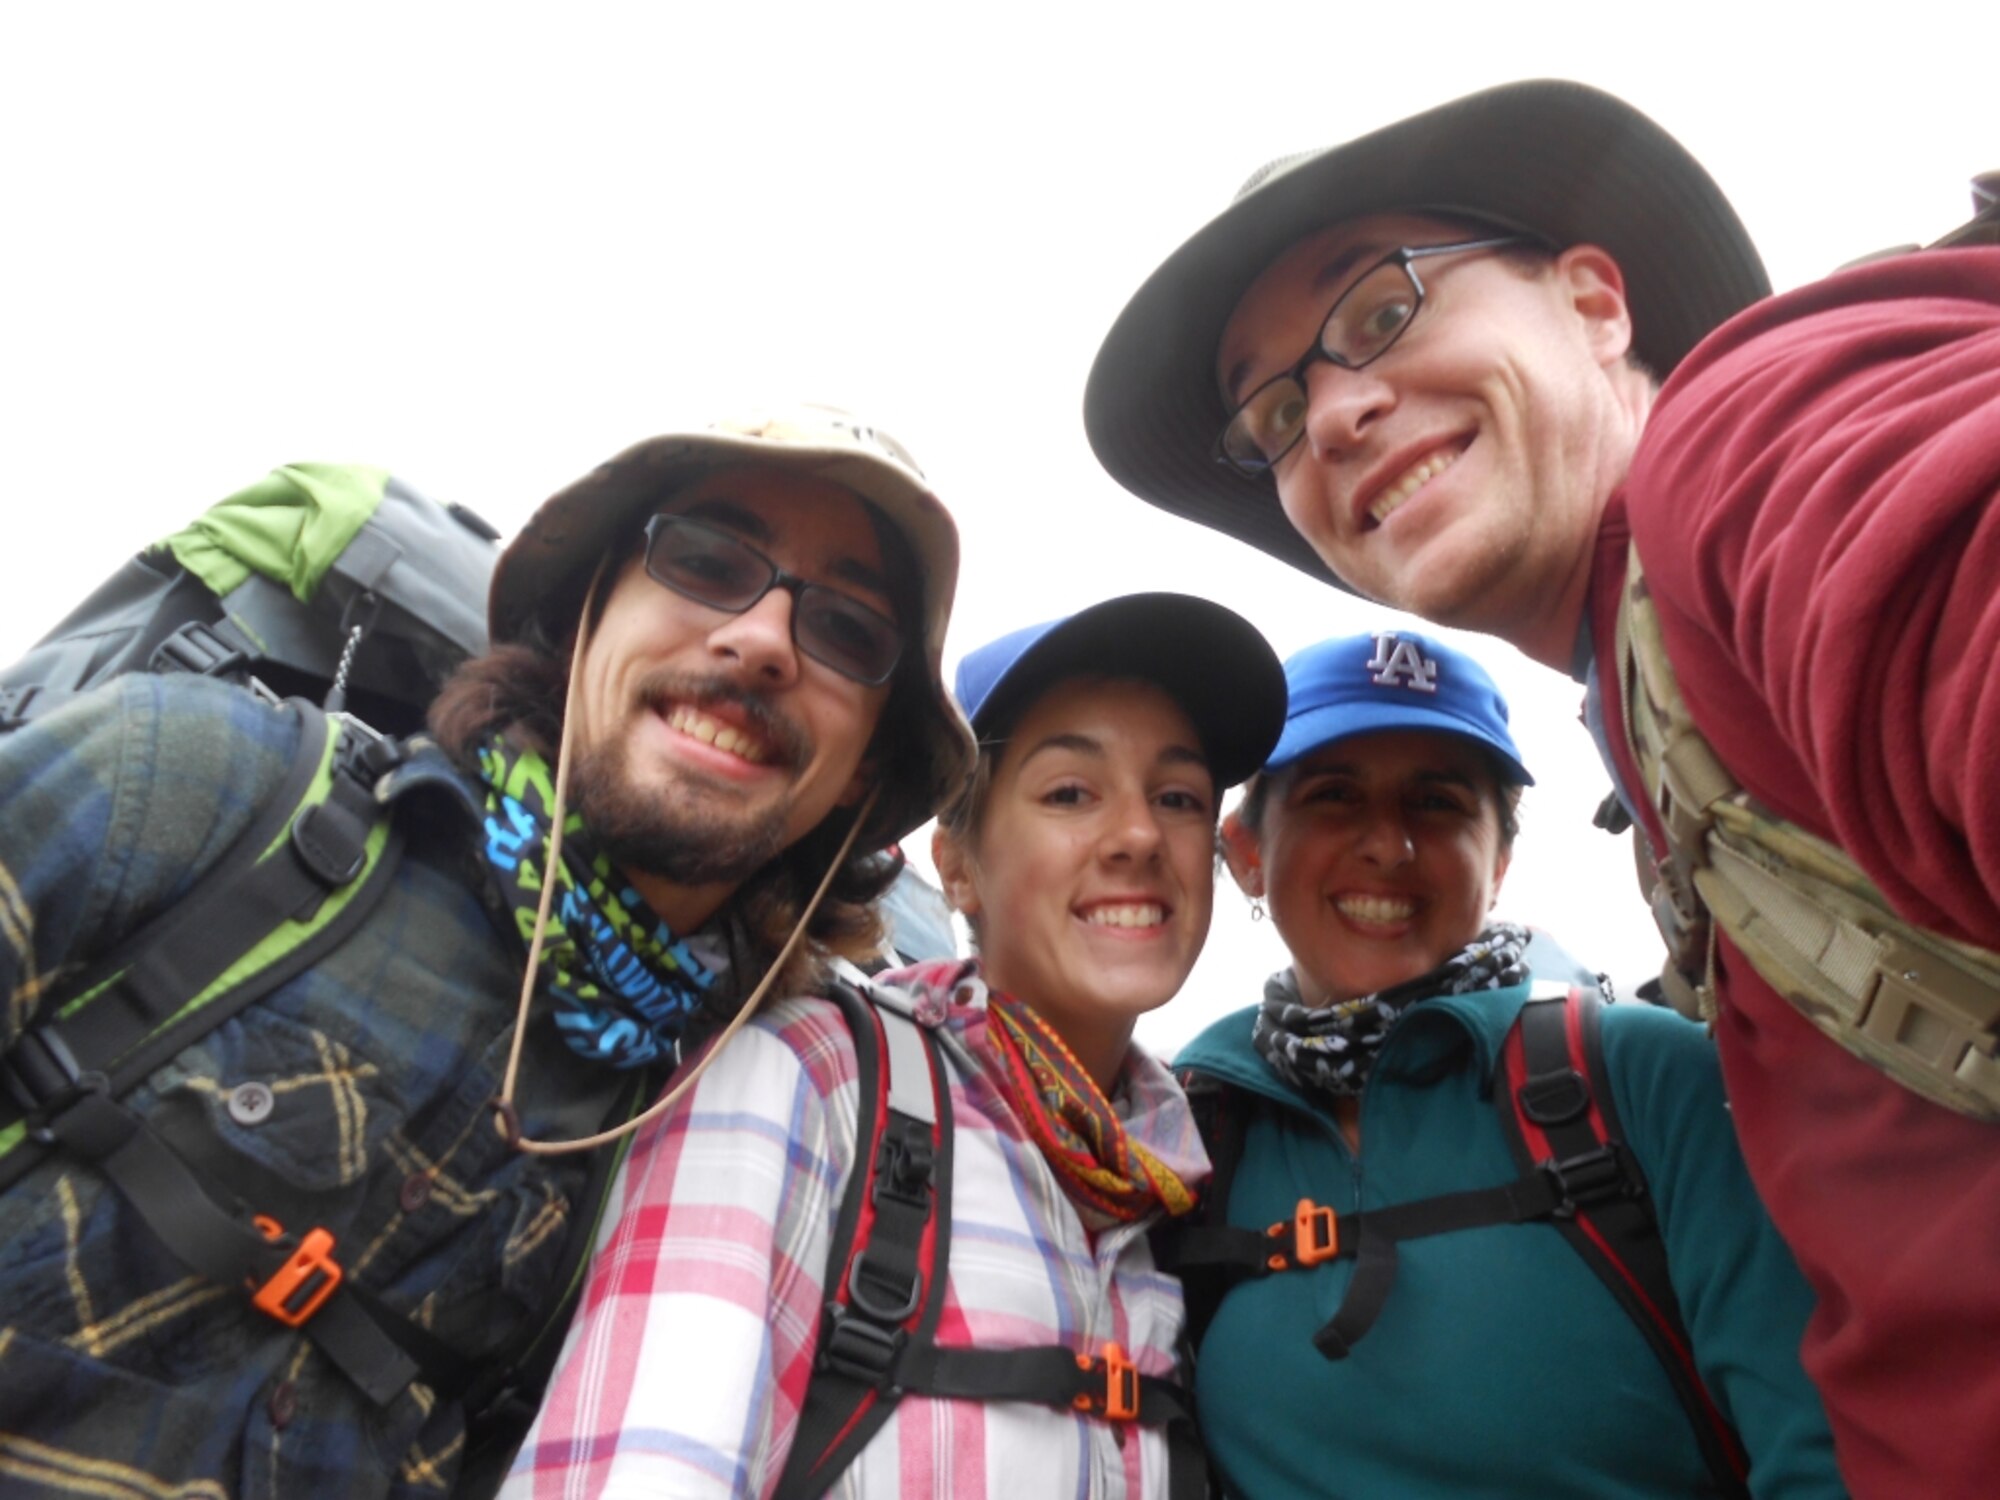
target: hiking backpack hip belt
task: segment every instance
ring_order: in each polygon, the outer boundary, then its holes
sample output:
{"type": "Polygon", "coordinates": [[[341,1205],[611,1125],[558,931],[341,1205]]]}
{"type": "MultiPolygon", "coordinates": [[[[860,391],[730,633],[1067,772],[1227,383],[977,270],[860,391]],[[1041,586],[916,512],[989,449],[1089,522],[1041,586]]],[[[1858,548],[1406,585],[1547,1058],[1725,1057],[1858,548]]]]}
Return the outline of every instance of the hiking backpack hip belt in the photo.
{"type": "Polygon", "coordinates": [[[1878,888],[1843,851],[1754,803],[1696,727],[1678,687],[1634,546],[1617,618],[1616,652],[1625,739],[1641,777],[1639,792],[1656,811],[1667,847],[1659,859],[1651,904],[1670,956],[1661,985],[1677,1010],[1709,1021],[1715,1018],[1714,941],[1719,927],[1772,987],[1831,1040],[1926,1099],[1973,1118],[2000,1122],[2000,954],[1917,927],[1894,912],[1878,888]]]}

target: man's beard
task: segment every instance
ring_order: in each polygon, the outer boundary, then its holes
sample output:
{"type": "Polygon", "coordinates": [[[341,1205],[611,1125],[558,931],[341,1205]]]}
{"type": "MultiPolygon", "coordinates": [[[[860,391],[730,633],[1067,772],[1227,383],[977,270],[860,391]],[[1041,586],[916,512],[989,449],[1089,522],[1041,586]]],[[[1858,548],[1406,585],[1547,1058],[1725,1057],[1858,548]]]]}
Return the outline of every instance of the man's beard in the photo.
{"type": "MultiPolygon", "coordinates": [[[[616,733],[608,742],[577,753],[571,777],[573,803],[595,841],[615,865],[686,886],[741,883],[784,850],[792,798],[783,795],[762,811],[751,812],[732,806],[727,794],[705,793],[700,789],[646,790],[636,785],[629,765],[630,736],[616,733]]],[[[774,763],[795,768],[809,761],[812,752],[802,733],[753,696],[657,673],[641,687],[642,712],[662,711],[669,701],[704,702],[729,701],[738,704],[771,749],[774,763]]]]}

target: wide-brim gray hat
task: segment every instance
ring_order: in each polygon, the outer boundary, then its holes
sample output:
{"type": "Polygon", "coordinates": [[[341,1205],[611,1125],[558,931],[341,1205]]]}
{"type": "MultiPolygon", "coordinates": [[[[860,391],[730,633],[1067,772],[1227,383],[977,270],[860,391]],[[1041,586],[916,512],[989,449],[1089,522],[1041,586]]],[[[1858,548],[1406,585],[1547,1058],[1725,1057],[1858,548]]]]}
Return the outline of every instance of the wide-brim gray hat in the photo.
{"type": "Polygon", "coordinates": [[[858,841],[860,847],[881,848],[911,832],[959,793],[975,759],[971,732],[942,680],[942,653],[958,575],[959,551],[956,524],[905,447],[883,431],[831,407],[799,406],[721,421],[706,429],[663,434],[636,443],[544,502],[499,558],[489,594],[489,631],[494,644],[518,640],[531,621],[540,621],[552,640],[566,639],[580,612],[584,594],[599,560],[621,548],[656,506],[708,470],[744,465],[806,473],[847,489],[874,507],[906,539],[917,568],[924,688],[919,700],[919,724],[891,729],[920,737],[922,770],[905,785],[883,785],[875,808],[858,841]]]}
{"type": "Polygon", "coordinates": [[[1083,413],[1089,441],[1104,467],[1128,490],[1161,508],[1236,537],[1321,579],[1341,584],[1283,516],[1269,478],[1253,480],[1214,460],[1214,441],[1228,417],[1214,366],[1224,324],[1254,280],[1299,238],[1330,225],[1373,213],[1409,211],[1455,216],[1531,233],[1557,247],[1589,242],[1608,250],[1624,272],[1638,357],[1662,379],[1709,331],[1771,290],[1746,229],[1705,169],[1664,130],[1629,104],[1580,83],[1544,80],[1509,84],[1459,99],[1338,146],[1273,162],[1251,178],[1231,206],[1174,252],[1129,301],[1102,345],[1088,379],[1083,413]]]}

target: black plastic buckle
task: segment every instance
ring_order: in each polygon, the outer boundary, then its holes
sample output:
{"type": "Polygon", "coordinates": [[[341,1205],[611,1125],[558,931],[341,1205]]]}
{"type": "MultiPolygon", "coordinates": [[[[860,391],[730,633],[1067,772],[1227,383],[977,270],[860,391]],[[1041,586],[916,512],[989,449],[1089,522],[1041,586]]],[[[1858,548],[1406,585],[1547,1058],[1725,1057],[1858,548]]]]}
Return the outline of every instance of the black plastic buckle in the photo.
{"type": "Polygon", "coordinates": [[[815,1361],[820,1367],[862,1382],[886,1393],[893,1389],[892,1379],[907,1337],[902,1329],[885,1329],[852,1314],[839,1304],[829,1304],[826,1310],[826,1324],[815,1361]]]}
{"type": "Polygon", "coordinates": [[[1560,1162],[1549,1161],[1541,1167],[1562,1199],[1553,1211],[1555,1218],[1573,1218],[1578,1210],[1602,1202],[1637,1196],[1636,1186],[1626,1165],[1622,1147],[1616,1141],[1560,1162]]]}
{"type": "Polygon", "coordinates": [[[28,1136],[38,1144],[51,1145],[55,1139],[46,1122],[66,1112],[83,1094],[108,1091],[108,1081],[101,1072],[82,1070],[71,1049],[55,1031],[36,1027],[21,1034],[14,1046],[0,1060],[0,1082],[24,1113],[28,1136]]]}
{"type": "Polygon", "coordinates": [[[897,1119],[886,1132],[879,1149],[873,1196],[878,1203],[885,1198],[920,1209],[928,1209],[935,1162],[935,1152],[927,1127],[916,1121],[907,1122],[909,1129],[899,1128],[905,1123],[897,1119]]]}
{"type": "Polygon", "coordinates": [[[148,670],[159,673],[184,672],[206,676],[218,676],[247,667],[249,659],[245,654],[227,641],[205,621],[189,621],[162,640],[149,659],[148,670]]]}

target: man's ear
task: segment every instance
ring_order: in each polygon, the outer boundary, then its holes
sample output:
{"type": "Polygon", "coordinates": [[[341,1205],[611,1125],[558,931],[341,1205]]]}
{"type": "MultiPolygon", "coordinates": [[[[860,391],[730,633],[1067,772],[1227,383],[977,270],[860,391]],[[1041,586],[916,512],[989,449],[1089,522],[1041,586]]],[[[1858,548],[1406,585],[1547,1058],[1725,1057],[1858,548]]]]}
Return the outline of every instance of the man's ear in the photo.
{"type": "Polygon", "coordinates": [[[970,919],[979,913],[980,903],[973,875],[970,855],[961,842],[940,824],[934,828],[931,847],[933,863],[939,875],[940,887],[952,909],[970,919]]]}
{"type": "Polygon", "coordinates": [[[1225,860],[1238,887],[1245,895],[1254,899],[1265,895],[1265,882],[1261,862],[1261,854],[1256,837],[1243,822],[1237,811],[1233,810],[1224,815],[1220,825],[1220,834],[1225,860]]]}
{"type": "Polygon", "coordinates": [[[1599,366],[1607,368],[1623,362],[1632,345],[1632,324],[1622,271],[1610,254],[1597,245],[1578,244],[1563,250],[1556,258],[1555,265],[1560,284],[1569,303],[1583,321],[1587,343],[1599,366]]]}

